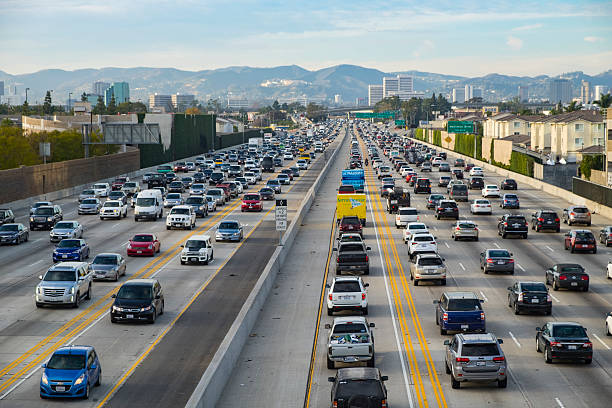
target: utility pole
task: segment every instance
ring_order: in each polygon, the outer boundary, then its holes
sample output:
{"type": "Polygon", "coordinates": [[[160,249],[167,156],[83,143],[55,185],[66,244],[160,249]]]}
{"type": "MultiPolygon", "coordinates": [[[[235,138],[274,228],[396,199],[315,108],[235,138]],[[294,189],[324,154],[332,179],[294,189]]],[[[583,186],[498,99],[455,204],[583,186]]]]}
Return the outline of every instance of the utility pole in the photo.
{"type": "Polygon", "coordinates": [[[68,95],[68,112],[72,111],[71,110],[71,98],[72,92],[69,92],[68,95]]]}
{"type": "Polygon", "coordinates": [[[28,100],[28,90],[31,88],[27,87],[26,86],[25,93],[25,101],[27,104],[28,100]]]}

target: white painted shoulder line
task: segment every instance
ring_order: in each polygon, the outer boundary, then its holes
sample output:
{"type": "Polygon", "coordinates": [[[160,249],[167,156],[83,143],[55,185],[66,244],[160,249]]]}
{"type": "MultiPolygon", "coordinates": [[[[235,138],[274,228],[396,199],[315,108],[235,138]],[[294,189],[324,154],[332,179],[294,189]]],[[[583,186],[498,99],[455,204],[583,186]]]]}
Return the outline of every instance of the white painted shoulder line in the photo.
{"type": "Polygon", "coordinates": [[[593,333],[593,335],[607,350],[611,350],[611,346],[610,348],[597,334],[593,333]]]}
{"type": "Polygon", "coordinates": [[[554,300],[558,303],[560,303],[560,300],[553,295],[554,294],[549,293],[549,294],[553,300],[554,300]]]}
{"type": "Polygon", "coordinates": [[[544,246],[552,252],[554,252],[554,249],[547,245],[544,246]]]}
{"type": "Polygon", "coordinates": [[[516,338],[513,334],[512,332],[508,332],[511,337],[517,346],[517,347],[521,348],[522,347],[518,340],[516,338]]]}
{"type": "Polygon", "coordinates": [[[459,262],[459,266],[461,267],[464,272],[466,269],[461,262],[459,262]]]}
{"type": "Polygon", "coordinates": [[[498,243],[494,242],[493,245],[499,249],[501,248],[498,243]]]}
{"type": "Polygon", "coordinates": [[[562,403],[559,398],[555,398],[555,402],[557,403],[560,408],[565,408],[565,407],[562,403]]]}
{"type": "Polygon", "coordinates": [[[524,272],[525,272],[525,270],[520,264],[516,264],[519,269],[524,272]]]}
{"type": "Polygon", "coordinates": [[[485,302],[488,302],[488,298],[486,296],[483,291],[480,291],[480,293],[483,298],[485,302]]]}

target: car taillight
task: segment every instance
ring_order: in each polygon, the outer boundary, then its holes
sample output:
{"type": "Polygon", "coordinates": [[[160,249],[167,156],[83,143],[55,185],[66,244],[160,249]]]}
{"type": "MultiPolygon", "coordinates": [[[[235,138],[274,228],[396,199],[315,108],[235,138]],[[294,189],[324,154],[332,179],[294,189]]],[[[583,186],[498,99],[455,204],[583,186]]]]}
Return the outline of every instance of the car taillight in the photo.
{"type": "Polygon", "coordinates": [[[562,347],[562,344],[560,342],[552,341],[554,342],[550,342],[550,346],[553,347],[562,347]]]}
{"type": "Polygon", "coordinates": [[[336,259],[336,262],[339,263],[339,255],[336,259]]]}
{"type": "Polygon", "coordinates": [[[502,357],[494,357],[493,360],[495,362],[501,362],[505,361],[505,357],[501,356],[502,357]]]}
{"type": "Polygon", "coordinates": [[[485,320],[485,313],[483,312],[481,312],[480,315],[481,320],[485,320]]]}
{"type": "Polygon", "coordinates": [[[544,219],[540,217],[536,219],[538,220],[536,221],[543,222],[544,220],[544,219]]]}
{"type": "Polygon", "coordinates": [[[487,258],[486,261],[488,263],[493,263],[493,259],[489,258],[487,258]]]}
{"type": "Polygon", "coordinates": [[[517,300],[520,302],[522,302],[524,298],[524,294],[522,293],[521,292],[518,296],[517,300]]]}
{"type": "Polygon", "coordinates": [[[442,211],[444,209],[442,207],[438,207],[438,211],[442,211]]]}
{"type": "Polygon", "coordinates": [[[459,231],[460,229],[460,227],[456,227],[456,230],[459,231]]]}
{"type": "Polygon", "coordinates": [[[560,219],[559,218],[555,218],[555,222],[560,222],[560,219]]]}
{"type": "Polygon", "coordinates": [[[333,296],[332,293],[329,293],[328,298],[330,301],[333,300],[333,296]]]}
{"type": "Polygon", "coordinates": [[[332,404],[332,408],[338,408],[338,402],[334,400],[332,404]]]}
{"type": "Polygon", "coordinates": [[[509,224],[506,222],[504,222],[504,226],[507,226],[509,224]]]}
{"type": "Polygon", "coordinates": [[[382,399],[381,402],[381,407],[384,408],[388,408],[387,402],[386,399],[382,399]]]}
{"type": "Polygon", "coordinates": [[[514,263],[514,260],[512,259],[507,260],[508,263],[514,263]]]}
{"type": "Polygon", "coordinates": [[[442,317],[443,321],[448,321],[448,313],[446,312],[444,312],[442,317]]]}
{"type": "Polygon", "coordinates": [[[573,216],[576,214],[574,212],[570,212],[570,215],[573,216]]]}
{"type": "Polygon", "coordinates": [[[589,212],[587,212],[587,216],[590,216],[592,214],[589,212]]]}
{"type": "Polygon", "coordinates": [[[369,258],[367,254],[365,260],[367,263],[369,260],[369,258]]]}
{"type": "Polygon", "coordinates": [[[456,362],[463,363],[469,362],[470,360],[469,358],[463,357],[456,357],[456,362]]]}
{"type": "Polygon", "coordinates": [[[559,280],[567,280],[567,276],[565,275],[560,275],[559,278],[559,280]]]}
{"type": "Polygon", "coordinates": [[[552,302],[552,298],[548,293],[547,296],[547,302],[552,302]]]}
{"type": "Polygon", "coordinates": [[[581,275],[581,280],[585,281],[589,280],[589,276],[587,275],[583,275],[582,277],[581,275]]]}
{"type": "Polygon", "coordinates": [[[362,300],[365,300],[366,298],[366,294],[364,293],[362,293],[362,300]]]}
{"type": "Polygon", "coordinates": [[[585,342],[582,347],[585,348],[592,348],[592,343],[590,342],[585,342]]]}

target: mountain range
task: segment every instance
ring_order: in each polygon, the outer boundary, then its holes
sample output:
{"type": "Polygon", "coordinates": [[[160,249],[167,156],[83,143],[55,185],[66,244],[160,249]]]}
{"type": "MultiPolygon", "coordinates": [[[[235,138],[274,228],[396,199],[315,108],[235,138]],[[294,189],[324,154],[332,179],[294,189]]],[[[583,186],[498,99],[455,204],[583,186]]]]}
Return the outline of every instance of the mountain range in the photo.
{"type": "Polygon", "coordinates": [[[569,78],[572,82],[574,96],[579,96],[581,80],[589,81],[592,86],[604,85],[612,89],[612,69],[593,76],[577,71],[553,77],[542,75],[534,77],[525,77],[495,74],[474,78],[417,71],[409,71],[386,73],[379,70],[353,65],[339,65],[312,71],[295,65],[264,68],[242,66],[198,71],[189,71],[172,68],[153,68],[147,67],[121,68],[81,69],[70,71],[55,69],[42,70],[34,73],[14,75],[0,71],[0,80],[5,82],[5,95],[13,94],[16,86],[18,95],[24,95],[26,87],[30,88],[28,98],[31,104],[42,101],[47,90],[54,89],[53,99],[64,104],[70,91],[73,98],[78,100],[83,92],[90,93],[94,81],[125,81],[129,83],[131,100],[147,103],[149,94],[194,94],[198,100],[205,101],[211,98],[226,99],[228,94],[247,98],[249,102],[255,105],[267,104],[276,99],[282,102],[304,99],[331,102],[338,93],[346,104],[354,104],[356,98],[367,98],[369,84],[382,84],[382,77],[405,73],[414,77],[414,89],[429,95],[433,92],[449,95],[453,88],[469,85],[484,89],[484,99],[492,102],[509,99],[517,95],[518,85],[528,85],[531,98],[547,99],[549,90],[549,81],[553,78],[569,78]]]}

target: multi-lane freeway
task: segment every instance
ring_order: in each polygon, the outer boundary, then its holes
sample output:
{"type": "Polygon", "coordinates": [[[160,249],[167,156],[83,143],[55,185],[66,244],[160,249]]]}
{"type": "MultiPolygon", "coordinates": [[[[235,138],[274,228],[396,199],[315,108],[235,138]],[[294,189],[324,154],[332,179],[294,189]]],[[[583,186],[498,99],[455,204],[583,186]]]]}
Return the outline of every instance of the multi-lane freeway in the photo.
{"type": "MultiPolygon", "coordinates": [[[[368,214],[364,237],[370,251],[370,275],[363,278],[368,284],[369,321],[375,323],[375,366],[390,379],[386,383],[390,407],[609,407],[612,394],[612,341],[605,331],[605,318],[612,309],[612,287],[605,270],[612,251],[600,244],[596,254],[564,251],[564,234],[574,228],[588,228],[597,236],[601,227],[612,224],[612,220],[593,214],[591,227],[561,225],[561,233],[529,231],[528,239],[512,238],[503,239],[497,233],[498,218],[505,213],[524,214],[528,220],[539,208],[551,208],[559,213],[571,203],[521,183],[517,190],[522,206],[517,210],[501,210],[498,198],[492,198],[493,215],[471,215],[468,203],[459,203],[460,219],[478,223],[479,241],[455,241],[450,237],[454,220],[437,220],[425,206],[427,194],[412,194],[411,206],[417,208],[420,219],[436,237],[439,253],[444,259],[448,270],[446,287],[424,283],[416,287],[409,278],[410,264],[401,229],[395,229],[394,215],[388,214],[380,197],[380,183],[371,166],[365,166],[368,214]],[[451,335],[441,335],[435,320],[435,301],[446,291],[473,291],[483,302],[487,331],[504,340],[502,346],[508,366],[508,388],[498,388],[497,384],[462,383],[460,389],[453,389],[444,364],[445,342],[451,335]],[[508,287],[518,281],[544,281],[545,270],[558,263],[580,263],[590,276],[589,292],[550,289],[553,315],[516,313],[508,305],[508,287]],[[555,361],[553,365],[545,362],[544,354],[536,351],[536,328],[549,321],[557,322],[570,321],[579,323],[586,328],[594,349],[592,363],[555,361]],[[496,273],[483,274],[478,255],[485,250],[501,248],[511,251],[515,262],[515,275],[496,273]]],[[[328,330],[324,326],[333,320],[325,314],[326,288],[335,275],[333,248],[336,236],[334,211],[341,170],[347,165],[349,150],[345,145],[333,172],[329,175],[296,240],[287,264],[280,273],[275,290],[265,305],[224,392],[220,406],[294,406],[317,407],[330,406],[331,385],[327,379],[337,371],[326,366],[328,330]]],[[[446,188],[437,187],[438,171],[418,174],[432,179],[432,192],[447,195],[446,188]]],[[[485,182],[499,185],[503,178],[494,173],[485,172],[485,182]]],[[[470,198],[480,198],[480,190],[470,190],[470,198]]],[[[396,184],[409,187],[395,172],[396,184]]],[[[360,140],[363,157],[367,157],[366,145],[360,140]]],[[[356,312],[346,311],[336,315],[352,316],[356,312]]],[[[455,157],[449,152],[449,162],[453,163],[455,157]]],[[[374,128],[364,134],[375,134],[374,128]]]]}

